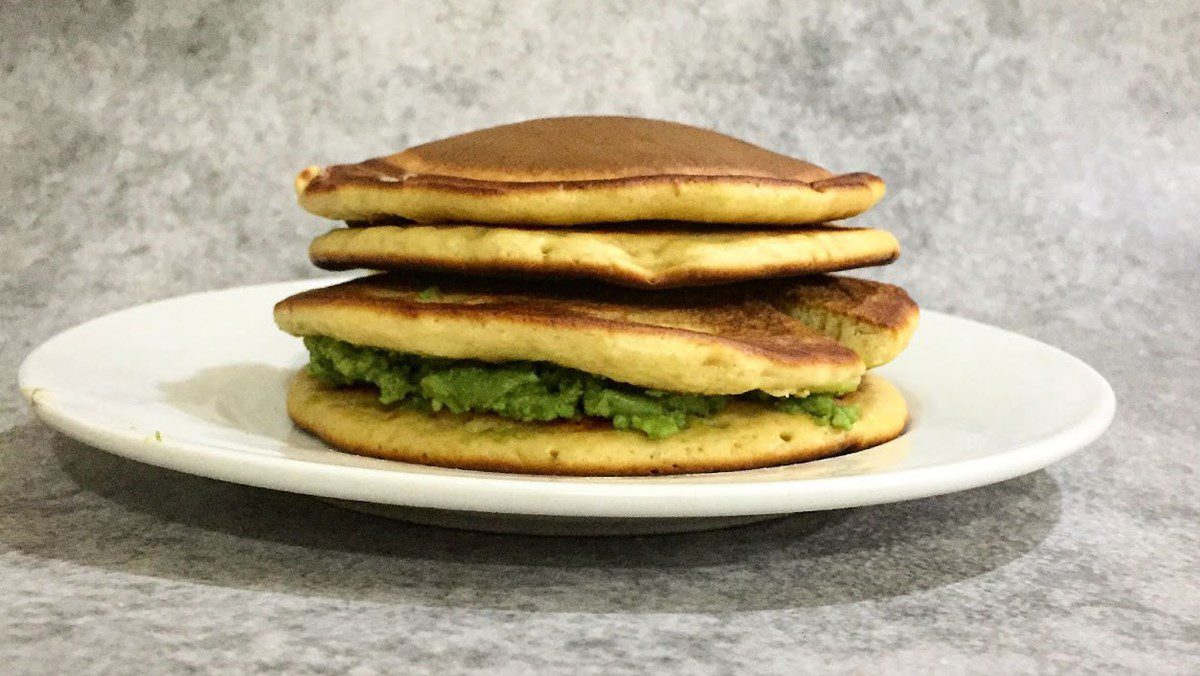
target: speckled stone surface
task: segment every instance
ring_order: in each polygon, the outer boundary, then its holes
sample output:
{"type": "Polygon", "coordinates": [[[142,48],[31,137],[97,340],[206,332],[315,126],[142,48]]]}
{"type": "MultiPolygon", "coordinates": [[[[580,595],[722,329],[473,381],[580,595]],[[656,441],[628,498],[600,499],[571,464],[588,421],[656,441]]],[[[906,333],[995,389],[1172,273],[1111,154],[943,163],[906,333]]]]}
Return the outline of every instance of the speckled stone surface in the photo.
{"type": "Polygon", "coordinates": [[[13,385],[0,392],[0,657],[5,673],[218,671],[582,673],[889,672],[1200,672],[1200,538],[1196,476],[1200,313],[1200,13],[1194,2],[1133,3],[710,3],[356,2],[8,3],[0,14],[0,317],[0,368],[12,378],[25,353],[56,331],[107,311],[191,291],[310,275],[303,248],[326,224],[294,207],[290,179],[304,164],[357,159],[472,128],[529,117],[582,112],[636,113],[712,126],[844,170],[872,170],[889,180],[891,194],[861,222],[894,230],[907,248],[900,262],[878,274],[906,286],[921,303],[1023,332],[1082,356],[1111,378],[1120,403],[1113,429],[1091,448],[1045,471],[999,485],[917,502],[796,518],[724,532],[639,539],[555,540],[442,531],[358,515],[300,497],[203,480],[122,461],[65,439],[33,419],[13,385]]]}

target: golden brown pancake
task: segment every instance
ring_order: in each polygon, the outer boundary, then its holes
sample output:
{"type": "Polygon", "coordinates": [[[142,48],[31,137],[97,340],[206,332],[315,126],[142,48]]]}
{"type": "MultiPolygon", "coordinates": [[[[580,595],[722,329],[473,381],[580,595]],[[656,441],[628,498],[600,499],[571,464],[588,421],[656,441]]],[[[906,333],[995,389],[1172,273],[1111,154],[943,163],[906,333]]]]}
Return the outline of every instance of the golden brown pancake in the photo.
{"type": "Polygon", "coordinates": [[[902,288],[893,285],[845,276],[838,276],[835,283],[828,283],[829,277],[811,277],[792,280],[781,286],[777,285],[775,305],[815,330],[854,350],[864,361],[868,369],[890,362],[906,347],[919,321],[919,308],[902,288]]]}
{"type": "Polygon", "coordinates": [[[826,222],[859,214],[874,205],[885,193],[882,179],[863,172],[836,175],[820,166],[708,130],[671,122],[639,118],[583,116],[539,119],[462,134],[355,164],[307,167],[295,181],[300,204],[314,214],[345,221],[408,220],[425,223],[445,222],[561,226],[592,223],[655,220],[739,224],[789,225],[826,222]]]}
{"type": "Polygon", "coordinates": [[[859,407],[860,418],[849,431],[819,425],[806,414],[781,412],[765,404],[733,402],[723,411],[665,439],[653,440],[638,432],[617,430],[606,423],[583,421],[524,423],[489,414],[430,412],[380,404],[373,389],[339,389],[325,386],[303,370],[293,381],[288,394],[288,412],[295,423],[337,449],[355,454],[422,464],[467,469],[539,474],[582,475],[638,475],[739,470],[812,460],[875,446],[900,436],[907,421],[907,407],[901,395],[890,383],[876,376],[864,376],[861,387],[840,401],[859,407]]]}
{"type": "Polygon", "coordinates": [[[434,270],[496,276],[574,277],[596,279],[638,288],[669,288],[708,285],[741,280],[819,273],[890,263],[898,256],[900,246],[892,234],[879,230],[828,225],[784,229],[731,231],[708,226],[681,231],[676,224],[653,224],[587,229],[493,227],[478,225],[387,225],[336,229],[315,239],[308,250],[313,263],[325,269],[434,270]]]}
{"type": "MultiPolygon", "coordinates": [[[[515,280],[474,279],[447,275],[391,274],[371,276],[294,295],[275,306],[275,320],[282,330],[297,336],[328,336],[355,344],[431,356],[489,361],[544,361],[648,388],[708,394],[736,394],[759,389],[776,396],[848,391],[855,388],[866,366],[859,354],[793,317],[811,299],[818,303],[832,295],[828,288],[847,285],[846,279],[834,276],[689,289],[637,291],[578,281],[547,285],[515,280]]],[[[895,334],[878,333],[876,341],[908,340],[896,316],[917,312],[911,300],[897,287],[861,281],[891,301],[874,303],[854,320],[897,327],[895,334]]],[[[899,348],[872,345],[872,354],[899,352],[899,348]]],[[[853,306],[828,311],[850,317],[853,306]]]]}

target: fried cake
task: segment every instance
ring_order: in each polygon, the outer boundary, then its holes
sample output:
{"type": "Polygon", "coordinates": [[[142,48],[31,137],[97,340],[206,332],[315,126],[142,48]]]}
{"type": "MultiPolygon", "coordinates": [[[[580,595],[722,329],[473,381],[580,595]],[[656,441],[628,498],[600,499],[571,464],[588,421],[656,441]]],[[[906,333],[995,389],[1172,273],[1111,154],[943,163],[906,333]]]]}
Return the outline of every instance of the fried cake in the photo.
{"type": "Polygon", "coordinates": [[[487,280],[440,274],[393,273],[369,276],[330,287],[306,291],[279,302],[274,316],[281,329],[296,336],[327,336],[354,344],[428,356],[500,362],[511,361],[547,362],[647,388],[702,394],[738,394],[758,389],[776,396],[853,391],[866,367],[860,349],[877,362],[879,355],[899,353],[914,325],[917,307],[899,287],[835,276],[689,289],[638,291],[579,281],[549,285],[517,280],[487,280]],[[890,331],[860,332],[866,338],[851,347],[820,331],[836,325],[829,319],[812,327],[796,316],[842,317],[846,326],[890,327],[890,331]],[[859,297],[870,302],[856,307],[848,297],[859,297]]]}
{"type": "Polygon", "coordinates": [[[446,414],[382,405],[372,390],[330,388],[302,370],[291,383],[286,407],[294,423],[336,448],[355,454],[415,463],[465,469],[563,475],[637,475],[738,470],[806,461],[859,450],[886,442],[902,434],[907,418],[907,407],[900,393],[886,380],[868,374],[856,391],[844,397],[843,402],[859,407],[860,418],[849,431],[819,425],[806,415],[780,412],[764,404],[736,402],[723,411],[665,439],[653,440],[636,431],[620,430],[588,420],[526,423],[487,414],[446,414]]]}
{"type": "Polygon", "coordinates": [[[392,155],[353,164],[308,167],[298,174],[295,184],[301,206],[314,214],[337,220],[441,222],[514,225],[574,226],[583,224],[653,220],[732,224],[793,225],[827,222],[863,213],[881,198],[886,188],[879,177],[863,172],[836,174],[812,163],[780,154],[717,132],[673,122],[618,116],[582,116],[538,119],[476,131],[416,146],[392,155]]]}
{"type": "Polygon", "coordinates": [[[325,269],[436,270],[494,276],[514,276],[590,278],[642,289],[709,285],[741,280],[821,273],[890,263],[899,255],[899,245],[894,236],[882,230],[831,225],[816,225],[785,229],[731,231],[709,227],[680,230],[678,224],[649,223],[633,225],[609,225],[596,229],[525,228],[475,225],[411,225],[338,228],[313,240],[308,252],[313,263],[325,269]]]}
{"type": "Polygon", "coordinates": [[[830,277],[816,276],[799,278],[782,283],[775,283],[769,293],[777,307],[803,322],[808,326],[858,353],[868,369],[890,362],[906,347],[918,323],[919,309],[904,290],[895,285],[845,276],[830,277]]]}

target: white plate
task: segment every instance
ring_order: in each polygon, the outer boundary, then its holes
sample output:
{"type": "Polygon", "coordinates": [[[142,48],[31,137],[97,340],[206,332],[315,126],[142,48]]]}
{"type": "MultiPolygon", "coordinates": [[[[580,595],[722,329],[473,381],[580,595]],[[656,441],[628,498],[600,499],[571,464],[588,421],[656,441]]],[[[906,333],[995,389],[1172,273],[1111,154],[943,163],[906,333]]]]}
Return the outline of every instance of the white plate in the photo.
{"type": "Polygon", "coordinates": [[[426,467],[340,454],[292,427],[284,411],[285,382],[306,360],[301,342],[276,330],[270,313],[274,302],[298,291],[330,283],[329,279],[254,286],[198,294],[144,305],[99,318],[59,334],[35,350],[20,367],[20,389],[46,422],[80,441],[135,460],[212,478],[357,503],[360,509],[422,521],[488,529],[578,533],[675,531],[712,527],[772,515],[882,503],[940,494],[997,482],[1042,468],[1085,446],[1104,432],[1115,410],[1112,389],[1098,373],[1078,359],[1032,339],[967,320],[925,310],[912,344],[898,360],[878,370],[902,389],[912,409],[909,430],[897,440],[863,452],[799,465],[727,473],[637,478],[579,478],[528,476],[426,467]]]}

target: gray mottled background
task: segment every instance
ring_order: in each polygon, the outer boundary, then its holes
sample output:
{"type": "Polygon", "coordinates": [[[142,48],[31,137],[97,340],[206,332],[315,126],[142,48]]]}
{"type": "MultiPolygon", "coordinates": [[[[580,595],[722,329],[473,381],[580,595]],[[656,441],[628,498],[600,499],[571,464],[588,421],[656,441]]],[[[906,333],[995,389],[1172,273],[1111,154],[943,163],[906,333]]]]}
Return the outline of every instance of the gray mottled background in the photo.
{"type": "Polygon", "coordinates": [[[1090,449],[1046,471],[1001,485],[913,503],[849,511],[712,534],[622,541],[544,540],[455,533],[356,516],[301,498],[176,475],[105,456],[62,438],[33,420],[13,386],[0,393],[0,662],[17,672],[285,669],[292,672],[573,668],[594,673],[788,671],[803,666],[833,671],[1200,672],[1196,453],[1200,284],[1200,8],[1180,0],[1155,3],[897,3],[409,2],[5,2],[0,20],[0,368],[11,375],[29,349],[58,330],[110,310],[190,291],[315,274],[303,256],[307,239],[327,226],[294,206],[290,179],[305,164],[353,160],[489,124],[567,113],[631,113],[706,125],[843,170],[870,170],[888,179],[890,195],[861,222],[897,232],[906,255],[880,275],[905,285],[922,304],[1021,331],[1069,350],[1097,366],[1115,384],[1120,408],[1111,432],[1090,449]]]}

